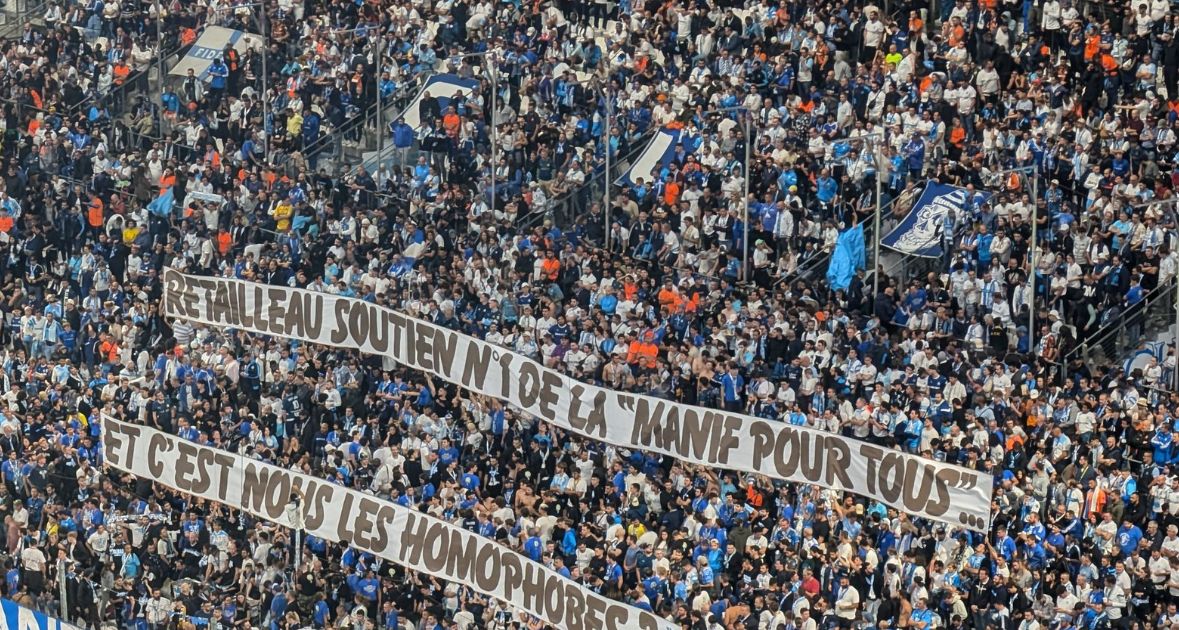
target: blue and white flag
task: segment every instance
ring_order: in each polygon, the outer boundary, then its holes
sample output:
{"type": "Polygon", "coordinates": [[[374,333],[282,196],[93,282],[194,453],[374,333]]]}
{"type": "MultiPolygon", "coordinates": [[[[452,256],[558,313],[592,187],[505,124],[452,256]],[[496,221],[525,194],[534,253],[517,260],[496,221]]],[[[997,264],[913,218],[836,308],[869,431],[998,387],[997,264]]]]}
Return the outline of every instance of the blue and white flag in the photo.
{"type": "Polygon", "coordinates": [[[0,630],[79,630],[76,626],[60,621],[52,617],[25,607],[7,599],[0,599],[0,630]]]}
{"type": "Polygon", "coordinates": [[[660,130],[626,172],[617,179],[615,184],[622,185],[633,185],[640,179],[645,183],[650,184],[663,166],[674,158],[676,149],[680,142],[681,131],[677,129],[665,129],[660,130]]]}
{"type": "Polygon", "coordinates": [[[882,245],[904,254],[921,257],[937,258],[943,255],[943,238],[947,215],[960,216],[970,208],[987,202],[991,196],[990,192],[975,192],[972,200],[967,189],[933,182],[929,182],[902,222],[882,239],[882,245]]]}
{"type": "Polygon", "coordinates": [[[834,250],[830,258],[829,265],[826,276],[830,288],[834,290],[843,290],[848,288],[854,275],[857,270],[864,268],[866,257],[863,224],[861,223],[839,234],[834,250]]]}

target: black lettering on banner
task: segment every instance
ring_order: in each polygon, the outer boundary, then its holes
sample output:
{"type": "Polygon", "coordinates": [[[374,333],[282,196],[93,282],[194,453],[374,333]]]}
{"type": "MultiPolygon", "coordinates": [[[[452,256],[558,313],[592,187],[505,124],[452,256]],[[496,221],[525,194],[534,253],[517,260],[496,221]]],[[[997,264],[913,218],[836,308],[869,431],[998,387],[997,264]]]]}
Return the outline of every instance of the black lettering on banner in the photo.
{"type": "Polygon", "coordinates": [[[588,630],[589,626],[585,625],[585,597],[582,589],[574,585],[566,585],[564,589],[566,601],[565,603],[566,615],[566,621],[568,630],[588,630]]]}
{"type": "Polygon", "coordinates": [[[174,462],[174,473],[175,485],[184,492],[196,493],[193,487],[194,483],[190,477],[197,469],[198,448],[194,444],[181,440],[176,440],[175,447],[177,452],[174,462]]]}
{"type": "Polygon", "coordinates": [[[440,523],[435,522],[430,524],[429,532],[425,549],[425,565],[428,571],[438,575],[445,567],[449,553],[448,545],[449,539],[445,534],[446,527],[440,523]]]}
{"type": "Polygon", "coordinates": [[[860,456],[865,458],[867,465],[867,495],[873,497],[878,497],[877,489],[879,474],[879,461],[884,452],[884,449],[865,443],[859,443],[860,456]]]}
{"type": "Polygon", "coordinates": [[[416,342],[416,325],[413,320],[408,318],[404,320],[405,340],[405,351],[406,355],[405,364],[411,367],[419,367],[416,356],[417,347],[416,342]]]}
{"type": "Polygon", "coordinates": [[[419,369],[428,372],[434,372],[436,369],[434,358],[434,349],[433,344],[434,332],[432,328],[426,325],[415,325],[415,345],[416,359],[419,369]]]}
{"type": "Polygon", "coordinates": [[[250,297],[252,289],[244,283],[238,283],[234,285],[235,300],[238,310],[238,318],[241,324],[244,329],[254,329],[254,322],[252,304],[250,297]]]}
{"type": "Polygon", "coordinates": [[[228,486],[229,474],[235,462],[234,458],[227,454],[214,451],[214,461],[218,467],[218,485],[217,492],[218,500],[225,502],[229,502],[228,491],[228,486]]]}
{"type": "Polygon", "coordinates": [[[435,371],[440,375],[449,380],[454,380],[454,376],[458,371],[455,361],[455,354],[458,343],[458,335],[440,328],[435,328],[433,332],[433,348],[435,371]]]}
{"type": "Polygon", "coordinates": [[[897,506],[904,482],[903,460],[898,454],[890,452],[884,452],[880,460],[878,478],[880,493],[886,503],[897,506]]]}
{"type": "Polygon", "coordinates": [[[829,487],[850,490],[855,488],[848,473],[851,460],[851,454],[849,446],[845,441],[836,436],[826,436],[826,483],[829,487]]]}
{"type": "Polygon", "coordinates": [[[622,630],[630,627],[628,623],[629,617],[628,609],[621,605],[612,602],[607,604],[605,612],[605,628],[608,630],[622,630]]]}
{"type": "Polygon", "coordinates": [[[718,461],[719,446],[721,441],[724,422],[724,418],[722,414],[718,414],[705,412],[710,418],[709,450],[707,462],[714,463],[718,461]]]}
{"type": "Polygon", "coordinates": [[[544,593],[548,585],[545,574],[540,565],[528,561],[523,568],[523,590],[522,607],[526,610],[538,613],[544,612],[544,593]]]}
{"type": "Polygon", "coordinates": [[[337,525],[337,536],[341,542],[350,545],[355,545],[353,533],[351,527],[350,518],[353,512],[354,494],[346,491],[344,494],[342,507],[337,525]]]}
{"type": "Polygon", "coordinates": [[[506,553],[501,556],[501,562],[503,566],[503,580],[501,583],[503,586],[504,600],[510,602],[514,602],[514,594],[520,587],[523,576],[520,561],[520,557],[515,554],[506,553]]]}
{"type": "Polygon", "coordinates": [[[368,339],[373,351],[378,354],[386,354],[390,347],[390,339],[394,332],[393,328],[388,325],[387,314],[385,310],[375,306],[370,306],[368,318],[371,323],[368,339]]]}
{"type": "Polygon", "coordinates": [[[285,319],[287,306],[284,298],[286,294],[286,290],[280,287],[273,287],[268,290],[267,297],[269,306],[268,311],[268,330],[275,335],[286,336],[287,332],[285,319]]]}
{"type": "Polygon", "coordinates": [[[941,467],[934,476],[933,487],[936,498],[930,496],[923,511],[931,516],[937,517],[946,514],[950,508],[949,486],[958,483],[962,476],[958,471],[948,467],[941,467]]]}
{"type": "Polygon", "coordinates": [[[631,443],[641,447],[653,447],[662,448],[662,419],[665,403],[661,401],[656,404],[653,413],[649,399],[639,398],[632,427],[631,443]]]}
{"type": "Polygon", "coordinates": [[[241,505],[246,511],[256,514],[266,514],[265,508],[270,469],[252,462],[246,462],[243,469],[241,505]]]}
{"type": "Polygon", "coordinates": [[[476,581],[476,560],[480,544],[478,537],[471,535],[464,536],[465,532],[457,528],[453,528],[449,535],[449,553],[446,558],[445,573],[460,582],[471,583],[476,581]]]}
{"type": "Polygon", "coordinates": [[[310,339],[319,340],[321,335],[324,319],[324,300],[322,295],[310,293],[303,293],[303,323],[306,335],[310,339]]]}
{"type": "Polygon", "coordinates": [[[475,572],[474,580],[479,590],[488,594],[493,593],[500,583],[500,563],[498,550],[494,544],[482,544],[481,538],[477,536],[470,537],[479,542],[477,553],[477,559],[475,563],[475,572]]]}
{"type": "Polygon", "coordinates": [[[750,436],[752,439],[752,465],[754,469],[764,474],[765,460],[773,455],[773,446],[775,443],[775,436],[773,431],[768,423],[754,423],[749,428],[750,436]]]}
{"type": "Polygon", "coordinates": [[[163,281],[164,288],[163,295],[163,308],[166,315],[186,318],[186,313],[182,313],[182,305],[179,298],[184,286],[184,276],[181,274],[169,268],[165,269],[163,281]]]}
{"type": "Polygon", "coordinates": [[[606,611],[606,600],[594,593],[591,592],[586,594],[586,598],[585,627],[592,629],[602,628],[604,619],[603,615],[606,611]]]}
{"type": "Polygon", "coordinates": [[[287,293],[287,311],[285,317],[287,330],[290,337],[300,339],[305,337],[306,332],[304,308],[304,302],[301,296],[297,293],[292,291],[287,293]]]}
{"type": "Polygon", "coordinates": [[[199,278],[195,283],[201,291],[197,294],[198,298],[203,298],[203,315],[206,321],[215,322],[217,315],[213,312],[214,300],[210,298],[215,292],[218,284],[215,279],[199,278]]]}
{"type": "Polygon", "coordinates": [[[910,457],[905,463],[904,486],[903,498],[905,508],[914,513],[923,512],[931,494],[932,485],[936,471],[933,465],[920,462],[910,457]]]}
{"type": "Polygon", "coordinates": [[[472,339],[467,342],[467,349],[461,379],[462,387],[472,388],[478,391],[483,391],[484,386],[492,358],[492,348],[490,344],[482,344],[472,339]]]}
{"type": "MultiPolygon", "coordinates": [[[[543,600],[543,610],[547,619],[554,620],[561,620],[565,618],[565,606],[564,585],[563,580],[555,579],[539,594],[543,600]]],[[[541,609],[537,608],[538,613],[541,609]]]]}
{"type": "Polygon", "coordinates": [[[212,310],[215,323],[228,326],[233,326],[232,309],[229,297],[229,288],[225,282],[216,282],[215,289],[213,292],[213,300],[212,310]]]}
{"type": "Polygon", "coordinates": [[[349,336],[357,347],[363,348],[369,333],[370,326],[369,311],[366,304],[360,303],[353,303],[350,310],[348,324],[349,336]]]}
{"type": "Polygon", "coordinates": [[[253,328],[258,331],[267,331],[266,293],[266,287],[261,285],[254,285],[251,292],[252,308],[252,320],[253,328]]]}
{"type": "Polygon", "coordinates": [[[303,493],[304,499],[302,503],[304,524],[308,531],[315,531],[323,525],[326,515],[325,504],[331,496],[330,484],[321,483],[318,479],[302,475],[296,475],[293,480],[293,485],[295,489],[303,493]],[[328,492],[324,492],[326,488],[328,492]]]}
{"type": "Polygon", "coordinates": [[[600,440],[605,438],[607,429],[604,408],[606,400],[606,392],[599,389],[594,393],[594,400],[588,414],[583,417],[581,413],[582,402],[581,397],[586,391],[586,386],[574,383],[570,388],[572,398],[569,421],[574,430],[579,430],[591,435],[596,435],[600,440]]]}
{"type": "MultiPolygon", "coordinates": [[[[114,422],[103,422],[102,433],[104,448],[104,459],[113,466],[121,468],[128,467],[123,463],[123,457],[122,448],[124,445],[123,437],[125,433],[125,428],[121,425],[114,422]]],[[[132,441],[135,436],[131,436],[132,441]]]]}
{"type": "Polygon", "coordinates": [[[200,298],[196,290],[196,283],[186,278],[184,290],[180,295],[182,306],[181,310],[184,316],[189,319],[201,319],[200,298]]]}
{"type": "Polygon", "coordinates": [[[800,450],[800,472],[808,482],[820,484],[824,470],[825,441],[823,436],[813,434],[809,432],[799,432],[800,450]]]}
{"type": "Polygon", "coordinates": [[[392,354],[395,360],[403,364],[407,364],[410,362],[402,356],[401,336],[397,331],[405,329],[406,325],[406,318],[395,312],[389,311],[387,314],[388,318],[393,324],[395,328],[393,336],[393,347],[392,354]]]}
{"type": "Polygon", "coordinates": [[[334,303],[334,325],[330,340],[333,345],[343,345],[348,338],[349,334],[347,323],[350,305],[346,300],[340,299],[336,299],[334,303]]]}
{"type": "Polygon", "coordinates": [[[802,450],[800,432],[792,428],[787,427],[777,434],[774,449],[774,464],[779,473],[785,476],[794,477],[798,468],[802,450]]]}
{"type": "Polygon", "coordinates": [[[556,372],[547,369],[540,371],[541,379],[542,380],[538,398],[539,402],[539,407],[542,417],[547,418],[556,418],[557,414],[553,406],[559,402],[559,396],[558,392],[564,390],[562,380],[556,372]]]}
{"type": "Polygon", "coordinates": [[[391,506],[383,504],[379,501],[367,498],[362,500],[362,507],[365,501],[369,501],[369,534],[367,538],[370,549],[376,554],[383,554],[389,543],[388,533],[388,527],[394,521],[394,510],[391,506]]]}
{"type": "Polygon", "coordinates": [[[284,515],[286,506],[290,500],[291,490],[290,474],[283,470],[274,470],[270,475],[267,487],[266,498],[266,513],[272,521],[278,521],[284,515]]]}
{"type": "Polygon", "coordinates": [[[227,282],[222,285],[225,290],[227,317],[231,321],[235,322],[234,326],[238,326],[237,322],[241,322],[243,309],[240,300],[240,288],[241,284],[236,282],[232,283],[227,282]]]}
{"type": "Polygon", "coordinates": [[[352,519],[351,527],[353,543],[358,547],[374,553],[380,552],[374,546],[375,540],[371,535],[376,524],[376,518],[381,504],[361,494],[356,504],[357,508],[355,512],[346,512],[341,515],[346,519],[352,519]]]}
{"type": "Polygon", "coordinates": [[[401,535],[399,562],[406,566],[419,567],[428,535],[429,524],[428,520],[410,512],[407,516],[406,522],[401,535]]]}
{"type": "Polygon", "coordinates": [[[660,626],[658,618],[651,614],[640,609],[638,613],[639,621],[639,626],[640,630],[657,630],[660,626]]]}
{"type": "Polygon", "coordinates": [[[376,553],[381,554],[387,550],[390,541],[389,534],[390,530],[396,519],[396,510],[390,505],[385,505],[378,503],[378,510],[375,516],[374,528],[374,535],[372,539],[372,543],[376,553]]]}
{"type": "Polygon", "coordinates": [[[724,421],[722,434],[717,447],[717,453],[715,461],[722,465],[727,465],[732,452],[739,444],[736,433],[744,423],[740,417],[734,416],[725,416],[724,421]]]}
{"type": "Polygon", "coordinates": [[[161,453],[168,453],[174,449],[170,440],[165,434],[158,432],[153,432],[149,439],[146,459],[149,473],[156,479],[161,479],[165,468],[165,461],[160,457],[161,453]]]}
{"type": "MultiPolygon", "coordinates": [[[[535,404],[539,394],[540,384],[539,374],[536,364],[531,361],[526,361],[521,364],[518,379],[518,396],[519,404],[523,409],[530,410],[535,404]]],[[[545,420],[551,421],[553,419],[545,416],[545,420]]]]}
{"type": "MultiPolygon", "coordinates": [[[[506,400],[512,400],[511,397],[510,385],[514,377],[511,371],[510,367],[512,363],[513,355],[507,352],[500,353],[499,363],[501,370],[501,391],[500,398],[506,400]]],[[[529,362],[525,361],[526,365],[529,362]]]]}

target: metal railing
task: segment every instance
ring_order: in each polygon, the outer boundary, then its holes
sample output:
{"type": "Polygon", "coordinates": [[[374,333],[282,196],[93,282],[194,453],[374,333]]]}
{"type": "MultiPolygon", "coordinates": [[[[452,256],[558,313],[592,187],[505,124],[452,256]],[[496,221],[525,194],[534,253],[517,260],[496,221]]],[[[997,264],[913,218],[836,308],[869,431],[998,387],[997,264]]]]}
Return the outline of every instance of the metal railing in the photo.
{"type": "MultiPolygon", "coordinates": [[[[592,204],[602,199],[606,190],[606,184],[628,169],[634,158],[646,148],[655,132],[652,129],[638,138],[626,154],[612,157],[610,173],[605,172],[604,161],[598,162],[593,171],[582,185],[549,202],[545,208],[521,218],[519,222],[521,228],[527,230],[540,224],[545,220],[551,220],[554,226],[564,231],[574,227],[578,217],[583,216],[588,212],[592,204]]],[[[609,212],[609,208],[604,207],[602,212],[609,212]]],[[[617,189],[622,189],[612,184],[617,189]]]]}
{"type": "MultiPolygon", "coordinates": [[[[824,275],[833,250],[824,249],[801,262],[793,272],[779,279],[774,283],[774,287],[778,288],[785,284],[791,284],[799,280],[813,279],[824,275]]],[[[887,220],[890,211],[900,197],[892,197],[880,208],[881,216],[881,231],[887,233],[891,227],[887,220]]],[[[875,237],[874,230],[874,224],[875,212],[872,212],[861,221],[864,227],[864,243],[872,243],[875,237]]]]}
{"type": "Polygon", "coordinates": [[[1066,366],[1078,357],[1091,364],[1108,365],[1121,360],[1132,351],[1139,347],[1149,332],[1167,328],[1175,323],[1176,290],[1179,286],[1179,278],[1147,292],[1139,303],[1118,315],[1095,331],[1062,356],[1060,363],[1066,366]]]}

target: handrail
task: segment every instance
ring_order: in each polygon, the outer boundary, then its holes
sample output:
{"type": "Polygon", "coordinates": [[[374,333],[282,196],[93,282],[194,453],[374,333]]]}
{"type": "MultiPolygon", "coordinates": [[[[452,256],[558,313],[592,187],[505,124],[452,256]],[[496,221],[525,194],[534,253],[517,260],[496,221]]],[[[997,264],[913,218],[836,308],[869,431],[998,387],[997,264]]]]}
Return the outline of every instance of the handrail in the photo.
{"type": "MultiPolygon", "coordinates": [[[[1110,322],[1099,328],[1083,340],[1078,339],[1076,346],[1062,357],[1061,362],[1067,364],[1079,356],[1088,359],[1090,351],[1095,347],[1100,347],[1112,338],[1116,338],[1125,329],[1127,311],[1123,311],[1110,322]]],[[[1145,316],[1148,309],[1164,296],[1168,296],[1175,290],[1179,290],[1179,277],[1164,285],[1160,286],[1147,292],[1139,303],[1134,305],[1137,315],[1145,316]]],[[[1119,357],[1107,357],[1106,361],[1116,361],[1119,357]]],[[[1125,353],[1119,349],[1118,354],[1125,353]]]]}
{"type": "MultiPolygon", "coordinates": [[[[571,222],[563,225],[566,221],[580,213],[568,211],[570,205],[576,204],[584,199],[585,192],[591,190],[601,190],[605,181],[612,181],[618,168],[624,164],[630,164],[633,158],[645,149],[654,131],[648,131],[640,136],[625,155],[615,156],[611,161],[611,173],[605,173],[604,160],[598,161],[587,180],[580,186],[549,202],[547,209],[532,212],[521,219],[521,229],[529,229],[536,226],[548,216],[553,217],[558,228],[564,230],[572,226],[571,222]],[[562,221],[557,221],[558,216],[562,221]]],[[[603,208],[603,211],[609,213],[610,208],[603,208]]]]}
{"type": "MultiPolygon", "coordinates": [[[[784,284],[788,284],[800,279],[808,277],[823,264],[829,261],[832,251],[822,250],[821,254],[813,256],[802,263],[790,274],[779,279],[773,285],[775,289],[784,284]]],[[[870,243],[875,236],[873,235],[875,211],[862,221],[865,231],[865,241],[870,243]]],[[[888,210],[901,198],[899,196],[890,198],[880,209],[881,215],[881,228],[885,228],[883,220],[888,210]]]]}

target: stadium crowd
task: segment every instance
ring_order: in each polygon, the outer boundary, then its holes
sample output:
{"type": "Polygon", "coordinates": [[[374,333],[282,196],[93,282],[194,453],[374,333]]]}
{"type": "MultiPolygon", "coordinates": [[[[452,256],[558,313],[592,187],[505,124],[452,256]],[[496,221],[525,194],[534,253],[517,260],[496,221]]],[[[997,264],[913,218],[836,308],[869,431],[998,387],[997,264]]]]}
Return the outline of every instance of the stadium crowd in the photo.
{"type": "Polygon", "coordinates": [[[1179,398],[1173,390],[1174,349],[1137,371],[1061,362],[1072,344],[1120,317],[1140,333],[1132,308],[1176,278],[1176,224],[1173,197],[1179,44],[1169,2],[940,2],[934,15],[922,3],[750,2],[516,2],[421,0],[376,3],[268,2],[258,5],[167,3],[162,21],[152,7],[93,1],[47,8],[45,24],[4,44],[4,181],[0,193],[1,397],[5,596],[90,628],[542,628],[539,621],[472,591],[309,536],[298,551],[292,532],[103,468],[98,416],[104,412],[365,490],[461,524],[608,595],[695,629],[935,628],[1092,630],[1179,626],[1179,398]],[[364,298],[500,344],[588,382],[845,434],[995,475],[993,522],[988,536],[935,524],[851,495],[715,470],[573,437],[503,405],[373,357],[166,319],[159,312],[162,267],[364,298]],[[862,270],[846,291],[834,292],[799,270],[828,256],[840,231],[872,217],[877,174],[890,226],[927,179],[997,192],[993,202],[950,217],[942,228],[945,256],[922,278],[862,270]],[[232,27],[266,23],[268,51],[214,60],[208,79],[181,77],[157,99],[113,97],[110,64],[149,64],[155,38],[187,45],[210,19],[232,27]],[[423,100],[419,130],[396,118],[386,131],[395,156],[376,169],[317,167],[325,137],[356,129],[377,90],[390,95],[441,70],[480,79],[471,98],[423,100]],[[651,181],[634,180],[566,225],[552,211],[614,157],[628,156],[658,128],[680,130],[681,146],[651,181]],[[498,162],[490,163],[491,90],[496,90],[498,162]],[[752,164],[744,163],[743,110],[753,117],[752,164]],[[1002,171],[1035,165],[1038,191],[1002,171]],[[177,204],[154,201],[168,188],[177,204]]]}

